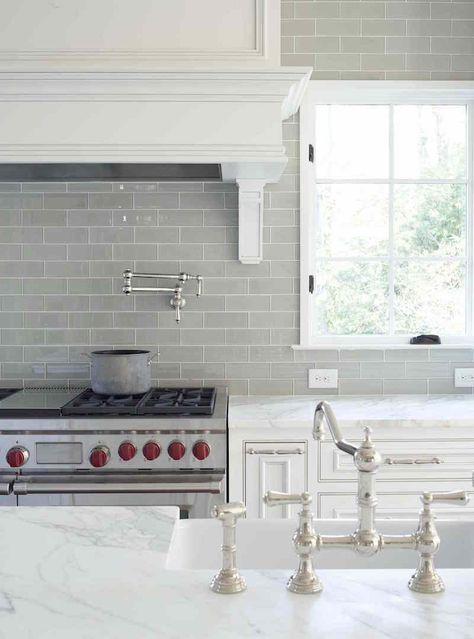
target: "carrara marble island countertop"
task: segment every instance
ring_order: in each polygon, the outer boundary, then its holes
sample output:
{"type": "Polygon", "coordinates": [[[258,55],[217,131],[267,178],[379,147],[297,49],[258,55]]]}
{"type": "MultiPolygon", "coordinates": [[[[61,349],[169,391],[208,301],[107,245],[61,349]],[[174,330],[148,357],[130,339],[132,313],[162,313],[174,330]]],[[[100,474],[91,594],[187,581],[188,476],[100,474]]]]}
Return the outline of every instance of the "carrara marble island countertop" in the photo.
{"type": "Polygon", "coordinates": [[[409,637],[413,639],[474,638],[474,615],[472,604],[474,589],[474,570],[443,570],[442,575],[448,589],[442,595],[420,595],[407,589],[407,570],[319,571],[325,587],[321,594],[304,596],[290,593],[284,588],[288,573],[279,571],[244,571],[249,590],[237,595],[216,595],[207,588],[212,573],[208,571],[175,571],[166,569],[166,555],[178,509],[142,507],[83,507],[29,508],[0,509],[0,637],[22,639],[179,639],[271,638],[364,639],[409,637]]]}
{"type": "Polygon", "coordinates": [[[355,397],[318,395],[314,396],[232,396],[229,401],[229,430],[269,429],[276,430],[303,430],[307,433],[311,433],[315,408],[318,402],[325,399],[331,403],[340,424],[344,429],[361,429],[367,425],[375,428],[382,427],[411,428],[415,426],[426,427],[474,427],[474,395],[431,395],[365,396],[355,397]]]}

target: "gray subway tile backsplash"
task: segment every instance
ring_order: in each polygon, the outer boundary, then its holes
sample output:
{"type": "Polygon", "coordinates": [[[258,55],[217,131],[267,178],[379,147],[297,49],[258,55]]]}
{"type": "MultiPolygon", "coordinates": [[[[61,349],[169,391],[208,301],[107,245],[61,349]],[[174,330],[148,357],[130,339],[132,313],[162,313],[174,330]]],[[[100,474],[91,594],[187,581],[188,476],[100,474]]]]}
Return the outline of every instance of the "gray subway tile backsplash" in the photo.
{"type": "Polygon", "coordinates": [[[0,226],[17,226],[21,224],[22,215],[21,211],[0,211],[0,226]]]}
{"type": "Polygon", "coordinates": [[[410,394],[426,394],[428,391],[428,380],[415,379],[383,379],[383,392],[387,395],[410,394]]]}
{"type": "Polygon", "coordinates": [[[446,362],[418,363],[406,362],[406,378],[447,378],[450,374],[450,365],[446,362]]]}
{"type": "Polygon", "coordinates": [[[134,204],[137,209],[174,209],[179,208],[179,197],[178,193],[141,193],[134,196],[134,204]]]}
{"type": "MultiPolygon", "coordinates": [[[[133,194],[111,193],[91,193],[89,196],[89,207],[92,209],[129,209],[133,208],[133,194]]],[[[75,207],[66,207],[69,208],[77,208],[75,207]]]]}
{"type": "MultiPolygon", "coordinates": [[[[0,191],[0,210],[12,210],[39,209],[43,208],[43,194],[35,194],[5,193],[0,191]]],[[[51,208],[50,206],[45,208],[51,208]]]]}
{"type": "Polygon", "coordinates": [[[44,193],[44,207],[47,209],[84,209],[88,208],[88,194],[86,193],[69,194],[63,193],[44,193]]]}

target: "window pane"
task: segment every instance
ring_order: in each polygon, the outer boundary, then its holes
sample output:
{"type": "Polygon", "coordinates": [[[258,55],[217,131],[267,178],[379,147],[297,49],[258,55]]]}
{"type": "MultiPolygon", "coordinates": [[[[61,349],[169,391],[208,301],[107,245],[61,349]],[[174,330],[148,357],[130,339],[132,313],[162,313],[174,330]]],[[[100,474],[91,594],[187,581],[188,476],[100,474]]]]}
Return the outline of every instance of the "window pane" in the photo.
{"type": "Polygon", "coordinates": [[[414,255],[464,256],[465,250],[466,190],[463,185],[449,184],[445,185],[400,185],[395,187],[394,198],[394,209],[395,213],[394,226],[395,252],[399,255],[414,255]]]}
{"type": "Polygon", "coordinates": [[[384,185],[363,185],[335,184],[333,185],[318,185],[318,204],[316,210],[316,253],[317,257],[383,256],[387,255],[389,223],[388,216],[388,187],[384,185]]]}
{"type": "Polygon", "coordinates": [[[466,149],[466,107],[462,105],[437,106],[429,105],[394,106],[394,141],[395,177],[402,179],[420,179],[425,178],[438,179],[461,178],[465,176],[466,149]]]}
{"type": "Polygon", "coordinates": [[[318,179],[355,178],[388,178],[388,146],[389,110],[387,106],[360,105],[325,105],[316,107],[315,158],[315,170],[318,179]]]}
{"type": "Polygon", "coordinates": [[[315,290],[312,297],[314,322],[313,333],[317,335],[332,335],[382,334],[388,332],[388,266],[381,262],[330,261],[317,263],[315,271],[315,290]]]}
{"type": "Polygon", "coordinates": [[[408,261],[398,264],[395,269],[395,316],[396,332],[414,334],[425,333],[465,334],[465,272],[464,263],[456,260],[451,262],[441,261],[408,261]]]}

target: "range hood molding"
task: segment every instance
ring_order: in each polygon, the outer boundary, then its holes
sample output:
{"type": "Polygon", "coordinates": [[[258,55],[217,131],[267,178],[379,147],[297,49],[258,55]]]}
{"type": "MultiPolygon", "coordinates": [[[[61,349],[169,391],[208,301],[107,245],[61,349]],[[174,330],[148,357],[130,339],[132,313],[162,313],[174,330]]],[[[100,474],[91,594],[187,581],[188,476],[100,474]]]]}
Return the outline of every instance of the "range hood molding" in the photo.
{"type": "Polygon", "coordinates": [[[263,187],[278,181],[288,161],[282,141],[282,121],[297,112],[311,73],[310,69],[280,67],[274,70],[111,72],[0,72],[0,163],[142,163],[165,164],[220,164],[223,180],[237,182],[239,189],[239,258],[246,263],[259,263],[262,258],[263,187]]]}

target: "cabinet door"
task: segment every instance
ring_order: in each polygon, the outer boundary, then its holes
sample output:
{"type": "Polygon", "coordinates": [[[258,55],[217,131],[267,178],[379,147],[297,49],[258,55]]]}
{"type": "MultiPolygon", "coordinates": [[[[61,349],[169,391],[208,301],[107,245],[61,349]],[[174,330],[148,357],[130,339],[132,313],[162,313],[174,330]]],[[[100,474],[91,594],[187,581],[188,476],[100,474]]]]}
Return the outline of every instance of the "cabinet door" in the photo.
{"type": "Polygon", "coordinates": [[[307,457],[306,442],[269,442],[245,442],[244,479],[245,490],[244,494],[248,518],[293,518],[299,510],[299,506],[278,506],[270,508],[263,503],[263,495],[268,490],[292,493],[301,493],[307,489],[307,457]]]}

